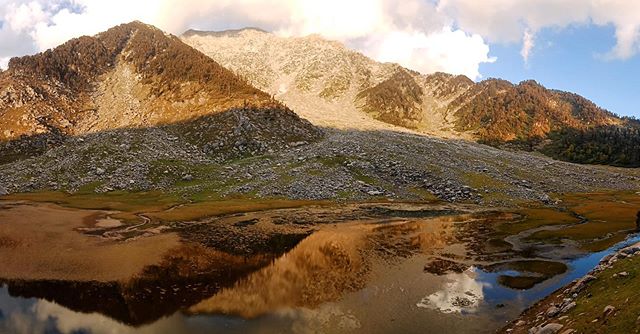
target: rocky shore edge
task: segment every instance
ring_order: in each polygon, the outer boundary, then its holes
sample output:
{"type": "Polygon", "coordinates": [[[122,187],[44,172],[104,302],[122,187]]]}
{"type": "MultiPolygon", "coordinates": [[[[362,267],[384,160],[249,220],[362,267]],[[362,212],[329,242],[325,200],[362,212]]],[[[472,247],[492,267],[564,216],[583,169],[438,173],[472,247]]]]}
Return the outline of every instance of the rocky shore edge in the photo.
{"type": "MultiPolygon", "coordinates": [[[[614,253],[605,256],[593,270],[581,278],[575,280],[524,311],[521,315],[498,332],[502,333],[517,334],[521,333],[532,334],[570,334],[579,333],[571,327],[575,320],[567,314],[578,306],[578,298],[585,294],[589,297],[590,292],[584,291],[594,282],[600,279],[604,271],[615,268],[617,262],[624,259],[640,256],[640,242],[623,248],[614,253]]],[[[613,305],[602,305],[602,313],[599,320],[605,321],[608,317],[613,317],[617,311],[613,305]]],[[[613,274],[613,278],[626,278],[631,274],[626,271],[622,271],[613,274]]],[[[635,324],[640,328],[640,313],[635,324]]]]}

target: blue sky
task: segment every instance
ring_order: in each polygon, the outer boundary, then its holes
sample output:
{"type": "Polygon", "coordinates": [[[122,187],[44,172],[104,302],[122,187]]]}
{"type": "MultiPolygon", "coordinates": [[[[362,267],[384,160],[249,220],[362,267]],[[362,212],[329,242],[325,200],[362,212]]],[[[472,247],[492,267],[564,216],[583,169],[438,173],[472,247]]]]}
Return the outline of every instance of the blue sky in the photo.
{"type": "Polygon", "coordinates": [[[549,88],[575,92],[591,100],[602,107],[623,116],[635,116],[640,118],[640,56],[636,55],[628,59],[606,59],[606,55],[616,43],[614,36],[615,31],[612,26],[600,27],[591,25],[561,29],[544,29],[538,35],[531,55],[526,64],[520,54],[521,44],[490,44],[490,54],[499,58],[495,63],[482,63],[479,68],[483,78],[498,77],[517,83],[523,80],[534,79],[549,88]]]}

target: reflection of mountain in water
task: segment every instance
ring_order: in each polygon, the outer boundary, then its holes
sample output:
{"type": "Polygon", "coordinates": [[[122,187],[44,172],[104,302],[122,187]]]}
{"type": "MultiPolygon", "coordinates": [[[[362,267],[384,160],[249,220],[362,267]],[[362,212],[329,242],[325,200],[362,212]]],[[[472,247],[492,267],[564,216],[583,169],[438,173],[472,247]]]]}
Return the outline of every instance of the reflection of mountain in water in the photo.
{"type": "Polygon", "coordinates": [[[303,240],[289,252],[276,260],[270,265],[249,275],[246,279],[239,281],[231,287],[224,289],[209,299],[191,308],[195,313],[214,313],[233,314],[248,318],[258,317],[274,310],[307,307],[315,308],[323,303],[339,300],[344,294],[361,289],[366,286],[372,263],[379,261],[394,261],[418,254],[429,254],[450,244],[454,233],[453,222],[462,218],[454,219],[440,218],[418,218],[389,222],[362,223],[358,222],[352,224],[346,223],[338,228],[321,230],[303,240]]]}
{"type": "Polygon", "coordinates": [[[181,247],[168,256],[161,264],[146,267],[142,274],[126,282],[115,282],[44,280],[29,281],[23,280],[7,280],[2,283],[7,285],[9,294],[14,297],[38,298],[53,302],[75,311],[86,313],[101,313],[128,325],[138,326],[149,323],[195,304],[214,294],[222,288],[229,286],[239,279],[271,262],[275,256],[266,254],[252,257],[242,257],[211,250],[200,246],[189,245],[181,247]]]}

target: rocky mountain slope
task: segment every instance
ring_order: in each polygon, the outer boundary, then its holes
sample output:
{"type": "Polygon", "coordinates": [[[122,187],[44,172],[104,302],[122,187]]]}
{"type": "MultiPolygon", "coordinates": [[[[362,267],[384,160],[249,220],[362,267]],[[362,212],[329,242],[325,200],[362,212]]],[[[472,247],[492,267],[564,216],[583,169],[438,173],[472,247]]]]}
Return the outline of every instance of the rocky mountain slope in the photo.
{"type": "MultiPolygon", "coordinates": [[[[464,77],[439,74],[424,76],[392,64],[378,64],[335,43],[313,37],[294,39],[301,49],[273,48],[275,57],[262,61],[255,60],[269,55],[270,44],[246,44],[251,52],[220,44],[220,52],[232,54],[245,64],[234,68],[250,82],[269,91],[280,89],[276,97],[299,108],[296,112],[327,128],[318,128],[205,55],[157,29],[136,22],[120,26],[93,37],[82,37],[39,55],[13,59],[8,71],[0,73],[1,100],[0,127],[4,136],[0,145],[0,194],[46,190],[73,192],[159,191],[193,199],[228,197],[318,199],[346,201],[439,199],[454,202],[471,202],[489,205],[516,205],[524,201],[554,202],[554,193],[601,190],[631,190],[640,187],[640,171],[556,162],[538,154],[500,150],[466,140],[442,139],[417,133],[421,131],[458,135],[455,113],[446,111],[455,99],[474,98],[467,93],[477,85],[464,77]],[[323,49],[311,63],[306,61],[310,50],[323,49]],[[321,56],[327,53],[346,60],[330,62],[321,56]],[[424,110],[439,110],[430,115],[424,110]]],[[[236,35],[264,36],[265,32],[253,30],[210,35],[234,45],[236,35]]],[[[274,44],[288,42],[267,34],[274,44]]]]}
{"type": "MultiPolygon", "coordinates": [[[[498,146],[507,143],[530,150],[539,148],[559,138],[557,134],[568,129],[584,131],[606,127],[627,128],[628,122],[597,106],[589,100],[575,94],[547,89],[534,81],[525,81],[517,85],[497,78],[476,83],[463,76],[455,76],[442,73],[423,75],[394,64],[376,62],[340,44],[314,36],[287,39],[255,28],[222,32],[187,31],[182,37],[183,41],[213,58],[221,64],[235,71],[257,86],[289,105],[301,115],[315,124],[341,128],[411,130],[443,137],[466,138],[498,146]]],[[[570,155],[553,155],[571,161],[570,155]]],[[[605,159],[599,163],[613,163],[613,159],[605,159]]],[[[573,142],[574,146],[585,146],[583,142],[573,142]]]]}
{"type": "Polygon", "coordinates": [[[158,127],[181,128],[173,132],[177,137],[184,136],[193,144],[221,148],[234,149],[253,141],[254,150],[268,150],[269,141],[282,142],[295,137],[295,141],[316,139],[320,132],[295,115],[285,106],[249,84],[214,61],[180,41],[177,37],[169,35],[154,27],[137,22],[118,26],[92,37],[84,36],[70,41],[54,49],[32,56],[11,59],[8,70],[0,74],[0,139],[5,157],[32,153],[34,149],[55,146],[65,136],[78,136],[107,131],[158,127]],[[241,135],[234,136],[240,141],[230,146],[230,136],[219,142],[215,137],[223,132],[250,127],[254,118],[252,112],[259,113],[261,131],[242,131],[243,135],[254,137],[241,139],[241,135]],[[210,125],[223,119],[227,127],[214,126],[215,130],[210,125]]]}
{"type": "Polygon", "coordinates": [[[213,58],[222,65],[231,69],[259,88],[271,94],[291,107],[300,115],[317,125],[345,129],[392,129],[398,131],[415,130],[447,136],[464,134],[452,132],[453,120],[443,107],[460,94],[462,90],[473,83],[470,79],[438,73],[427,77],[390,63],[379,63],[345,47],[339,43],[327,40],[315,35],[299,38],[284,38],[256,29],[245,29],[236,31],[216,32],[187,31],[182,37],[183,41],[213,58]]]}

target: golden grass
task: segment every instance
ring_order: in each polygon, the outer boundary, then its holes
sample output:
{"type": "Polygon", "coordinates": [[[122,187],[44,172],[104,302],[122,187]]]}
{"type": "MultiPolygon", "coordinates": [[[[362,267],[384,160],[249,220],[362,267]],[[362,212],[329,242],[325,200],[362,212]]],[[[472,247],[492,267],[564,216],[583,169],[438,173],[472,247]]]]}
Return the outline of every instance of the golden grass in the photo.
{"type": "Polygon", "coordinates": [[[502,224],[497,227],[498,231],[508,234],[517,234],[524,231],[544,226],[562,225],[569,224],[577,224],[580,220],[572,215],[571,213],[562,211],[553,208],[537,207],[539,208],[528,208],[517,211],[525,216],[523,220],[519,221],[510,222],[502,224]]]}
{"type": "Polygon", "coordinates": [[[564,205],[572,211],[586,218],[589,222],[553,231],[541,231],[531,236],[532,239],[569,239],[581,242],[584,250],[597,251],[605,249],[624,239],[627,233],[636,229],[636,215],[640,208],[640,196],[630,192],[621,192],[619,193],[602,193],[570,194],[562,196],[564,205]]]}
{"type": "Polygon", "coordinates": [[[169,210],[150,212],[146,215],[154,220],[163,222],[196,220],[204,217],[246,212],[251,212],[275,209],[296,208],[304,206],[325,204],[327,202],[313,201],[276,199],[233,199],[229,200],[224,200],[208,201],[188,204],[169,210]]]}

